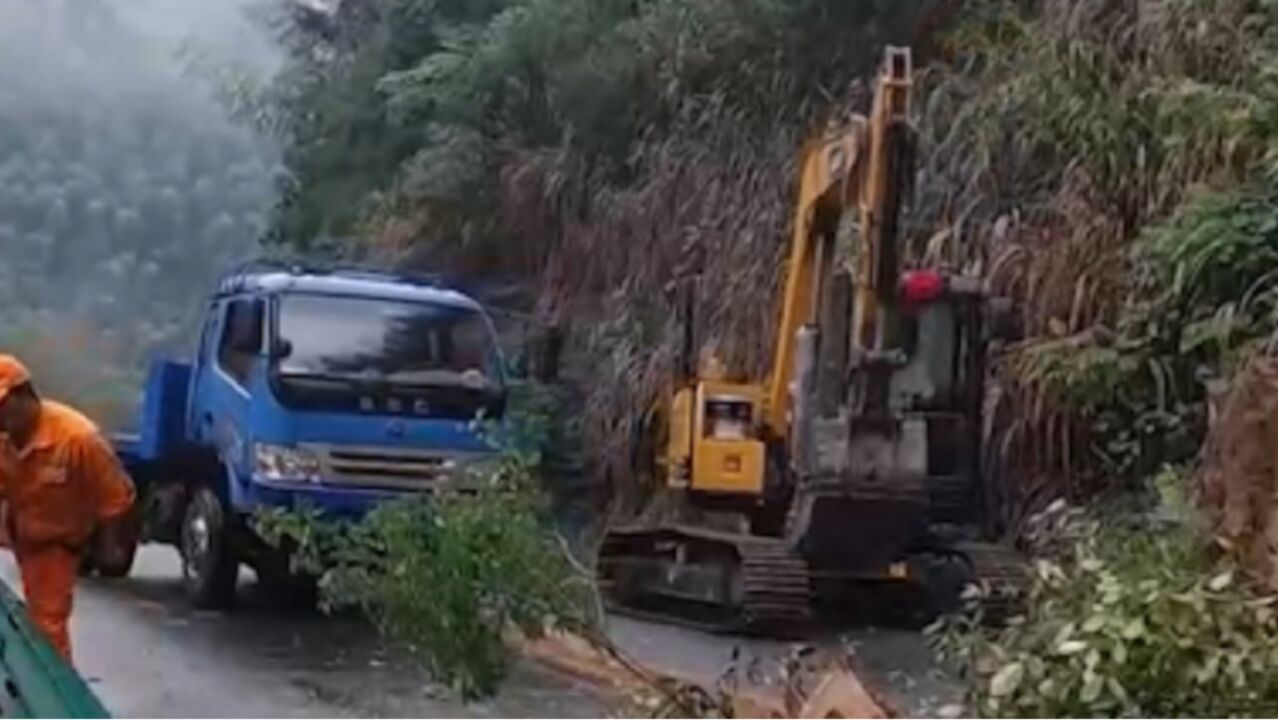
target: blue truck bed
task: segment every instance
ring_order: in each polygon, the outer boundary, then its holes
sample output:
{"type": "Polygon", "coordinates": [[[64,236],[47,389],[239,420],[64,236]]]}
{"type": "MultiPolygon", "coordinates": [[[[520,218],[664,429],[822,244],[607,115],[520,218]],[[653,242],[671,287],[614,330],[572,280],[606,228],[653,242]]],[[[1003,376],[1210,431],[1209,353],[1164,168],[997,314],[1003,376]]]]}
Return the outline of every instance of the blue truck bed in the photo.
{"type": "Polygon", "coordinates": [[[146,382],[139,426],[135,432],[112,435],[111,440],[125,468],[131,468],[142,462],[151,461],[170,456],[186,444],[185,411],[191,373],[190,363],[162,359],[151,362],[146,382]]]}

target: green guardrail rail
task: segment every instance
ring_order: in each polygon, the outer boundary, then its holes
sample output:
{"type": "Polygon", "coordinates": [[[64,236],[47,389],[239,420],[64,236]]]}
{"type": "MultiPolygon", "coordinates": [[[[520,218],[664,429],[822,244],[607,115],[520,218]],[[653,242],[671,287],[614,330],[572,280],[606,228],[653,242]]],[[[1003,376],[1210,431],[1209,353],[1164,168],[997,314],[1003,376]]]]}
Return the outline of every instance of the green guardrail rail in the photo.
{"type": "Polygon", "coordinates": [[[8,585],[0,581],[0,608],[5,616],[0,619],[0,718],[110,718],[109,713],[85,681],[56,651],[30,621],[23,603],[8,585]]]}

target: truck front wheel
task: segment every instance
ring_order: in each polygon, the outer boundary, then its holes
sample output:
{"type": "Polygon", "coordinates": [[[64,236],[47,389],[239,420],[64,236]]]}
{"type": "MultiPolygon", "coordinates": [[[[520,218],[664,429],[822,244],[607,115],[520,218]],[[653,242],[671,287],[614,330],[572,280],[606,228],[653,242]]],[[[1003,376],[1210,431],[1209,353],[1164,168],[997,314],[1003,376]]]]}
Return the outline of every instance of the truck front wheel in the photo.
{"type": "Polygon", "coordinates": [[[221,501],[211,489],[203,487],[196,490],[190,500],[183,518],[180,547],[182,558],[184,585],[189,600],[196,607],[202,609],[219,609],[229,607],[234,601],[239,563],[229,540],[230,523],[221,501]]]}

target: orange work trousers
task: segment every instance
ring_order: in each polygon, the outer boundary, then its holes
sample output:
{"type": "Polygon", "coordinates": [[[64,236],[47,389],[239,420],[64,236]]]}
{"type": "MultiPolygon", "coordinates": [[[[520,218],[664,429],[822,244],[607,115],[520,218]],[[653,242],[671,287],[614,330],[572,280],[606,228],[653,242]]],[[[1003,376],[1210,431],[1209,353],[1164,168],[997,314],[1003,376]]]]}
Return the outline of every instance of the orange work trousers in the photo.
{"type": "Polygon", "coordinates": [[[30,550],[15,548],[15,554],[20,570],[28,613],[36,627],[42,632],[57,651],[67,662],[71,664],[71,652],[69,632],[69,621],[72,609],[74,584],[77,578],[80,561],[80,554],[57,544],[30,550]]]}

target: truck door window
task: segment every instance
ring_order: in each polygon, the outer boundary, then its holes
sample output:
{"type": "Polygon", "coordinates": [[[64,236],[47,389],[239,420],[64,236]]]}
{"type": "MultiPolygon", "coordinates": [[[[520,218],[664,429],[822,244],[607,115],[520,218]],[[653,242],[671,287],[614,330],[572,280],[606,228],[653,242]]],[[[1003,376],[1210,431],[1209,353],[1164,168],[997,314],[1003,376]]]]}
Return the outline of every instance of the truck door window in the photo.
{"type": "Polygon", "coordinates": [[[262,347],[264,306],[260,300],[240,299],[229,302],[218,350],[218,364],[228,375],[242,385],[248,385],[253,362],[262,347]]]}

